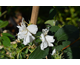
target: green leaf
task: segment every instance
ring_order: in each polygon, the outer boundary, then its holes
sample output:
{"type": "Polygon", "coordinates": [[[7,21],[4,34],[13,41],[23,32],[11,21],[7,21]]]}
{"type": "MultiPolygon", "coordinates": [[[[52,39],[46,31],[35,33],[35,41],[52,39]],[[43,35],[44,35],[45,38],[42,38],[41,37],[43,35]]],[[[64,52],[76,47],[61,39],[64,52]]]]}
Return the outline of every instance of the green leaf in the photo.
{"type": "Polygon", "coordinates": [[[10,46],[10,39],[6,36],[2,36],[1,38],[3,39],[2,42],[5,47],[8,46],[10,46]]]}
{"type": "Polygon", "coordinates": [[[37,43],[41,42],[41,39],[36,39],[35,42],[37,43]]]}
{"type": "Polygon", "coordinates": [[[4,21],[0,20],[0,24],[4,21]]]}
{"type": "Polygon", "coordinates": [[[65,40],[69,39],[68,38],[68,35],[66,33],[63,28],[60,28],[55,34],[54,36],[56,37],[58,41],[65,40]]]}
{"type": "Polygon", "coordinates": [[[0,28],[6,27],[7,26],[9,22],[7,21],[3,22],[0,23],[0,28]]]}
{"type": "Polygon", "coordinates": [[[62,45],[59,45],[52,48],[54,49],[55,47],[57,51],[61,51],[62,49],[70,44],[70,41],[64,41],[63,40],[62,45]]]}
{"type": "Polygon", "coordinates": [[[73,38],[77,39],[79,36],[79,31],[75,26],[71,25],[65,25],[65,26],[59,29],[58,30],[55,34],[54,36],[56,37],[58,41],[65,40],[72,38],[73,38]]]}
{"type": "Polygon", "coordinates": [[[69,38],[74,38],[75,39],[79,38],[79,32],[78,28],[72,25],[65,25],[63,28],[64,32],[65,31],[69,38]]]}
{"type": "Polygon", "coordinates": [[[17,44],[14,44],[12,45],[14,49],[15,48],[17,47],[17,44]]]}
{"type": "Polygon", "coordinates": [[[78,47],[71,47],[73,48],[69,47],[68,48],[64,50],[64,54],[65,53],[67,54],[63,56],[69,59],[80,59],[80,51],[79,53],[80,48],[78,47]]]}
{"type": "Polygon", "coordinates": [[[68,45],[72,42],[68,41],[65,41],[63,42],[62,43],[63,47],[69,46],[68,45]]]}
{"type": "Polygon", "coordinates": [[[8,33],[2,33],[3,36],[9,36],[13,38],[16,38],[14,36],[8,33]]]}
{"type": "Polygon", "coordinates": [[[56,26],[52,26],[49,30],[52,32],[56,32],[60,27],[56,26]]]}
{"type": "Polygon", "coordinates": [[[57,50],[55,51],[61,51],[64,47],[61,45],[60,45],[53,47],[57,50]]]}
{"type": "Polygon", "coordinates": [[[29,56],[29,59],[40,59],[45,58],[46,55],[47,57],[49,50],[49,48],[44,49],[46,50],[41,50],[39,45],[29,56]]]}
{"type": "Polygon", "coordinates": [[[38,36],[40,36],[42,32],[39,32],[35,34],[38,36]]]}
{"type": "Polygon", "coordinates": [[[28,51],[28,47],[25,52],[27,55],[28,51]]]}
{"type": "Polygon", "coordinates": [[[44,23],[46,24],[50,24],[51,26],[55,26],[56,22],[55,20],[48,20],[44,23]]]}

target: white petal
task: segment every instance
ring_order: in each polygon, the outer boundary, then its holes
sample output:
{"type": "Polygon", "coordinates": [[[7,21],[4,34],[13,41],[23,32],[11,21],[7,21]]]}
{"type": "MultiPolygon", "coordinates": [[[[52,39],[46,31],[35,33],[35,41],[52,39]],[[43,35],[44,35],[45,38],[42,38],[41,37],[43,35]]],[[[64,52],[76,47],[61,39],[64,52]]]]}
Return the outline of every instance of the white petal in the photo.
{"type": "Polygon", "coordinates": [[[48,42],[48,46],[53,47],[54,46],[51,42],[47,41],[48,42]]]}
{"type": "Polygon", "coordinates": [[[47,41],[52,42],[54,42],[56,40],[52,38],[54,37],[52,36],[47,35],[45,36],[47,40],[47,41]]]}
{"type": "Polygon", "coordinates": [[[34,38],[30,32],[28,32],[26,36],[26,38],[24,38],[23,44],[26,45],[31,42],[35,39],[35,36],[34,38]]]}
{"type": "Polygon", "coordinates": [[[40,38],[42,41],[43,43],[45,40],[44,34],[39,35],[42,37],[40,38]]]}
{"type": "Polygon", "coordinates": [[[17,34],[26,35],[28,31],[27,30],[23,30],[21,31],[17,34]]]}
{"type": "Polygon", "coordinates": [[[40,46],[42,51],[43,50],[48,46],[48,45],[46,41],[44,42],[42,42],[40,46]]]}
{"type": "Polygon", "coordinates": [[[30,38],[30,42],[32,42],[35,38],[29,31],[28,34],[30,38]]]}
{"type": "Polygon", "coordinates": [[[25,45],[26,45],[30,42],[30,38],[28,33],[27,36],[24,38],[23,43],[25,45]]]}
{"type": "Polygon", "coordinates": [[[19,26],[17,26],[17,28],[22,28],[19,26]]]}
{"type": "Polygon", "coordinates": [[[45,42],[43,42],[44,49],[45,48],[49,45],[48,44],[45,40],[45,42]]]}
{"type": "Polygon", "coordinates": [[[42,42],[40,46],[41,50],[44,50],[44,47],[42,42]]]}
{"type": "Polygon", "coordinates": [[[31,24],[33,25],[29,25],[27,28],[31,33],[36,34],[36,33],[38,30],[38,29],[37,25],[31,24]]]}
{"type": "Polygon", "coordinates": [[[56,49],[53,50],[51,55],[54,55],[56,53],[56,49]]]}

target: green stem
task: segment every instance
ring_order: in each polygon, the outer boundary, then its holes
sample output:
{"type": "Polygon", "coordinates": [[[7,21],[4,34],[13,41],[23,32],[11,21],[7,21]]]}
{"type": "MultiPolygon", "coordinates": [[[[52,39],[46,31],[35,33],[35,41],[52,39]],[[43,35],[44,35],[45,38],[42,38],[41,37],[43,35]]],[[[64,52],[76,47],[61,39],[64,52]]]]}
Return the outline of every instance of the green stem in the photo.
{"type": "Polygon", "coordinates": [[[17,54],[17,58],[18,60],[19,53],[23,51],[21,50],[23,50],[29,46],[26,46],[20,50],[17,54]]]}
{"type": "Polygon", "coordinates": [[[29,46],[26,46],[19,51],[22,52],[22,50],[23,50],[29,46]]]}

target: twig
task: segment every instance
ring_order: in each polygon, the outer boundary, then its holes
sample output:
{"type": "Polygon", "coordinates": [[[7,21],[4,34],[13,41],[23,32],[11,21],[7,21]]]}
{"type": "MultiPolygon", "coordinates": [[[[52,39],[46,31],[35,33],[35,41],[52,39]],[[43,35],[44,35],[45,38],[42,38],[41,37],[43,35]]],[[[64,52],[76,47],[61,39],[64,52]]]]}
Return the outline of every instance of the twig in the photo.
{"type": "Polygon", "coordinates": [[[69,45],[63,48],[62,51],[64,50],[76,42],[80,39],[80,37],[77,39],[69,45]]]}

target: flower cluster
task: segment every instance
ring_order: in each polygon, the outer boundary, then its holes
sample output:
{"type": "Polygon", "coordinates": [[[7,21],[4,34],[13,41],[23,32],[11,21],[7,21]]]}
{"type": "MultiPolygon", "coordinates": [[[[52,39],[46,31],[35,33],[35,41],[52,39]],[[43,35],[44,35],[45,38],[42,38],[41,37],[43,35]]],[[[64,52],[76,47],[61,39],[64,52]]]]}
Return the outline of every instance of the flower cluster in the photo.
{"type": "Polygon", "coordinates": [[[52,47],[54,45],[51,43],[55,41],[55,39],[53,39],[53,36],[47,35],[47,34],[49,30],[49,28],[47,29],[42,29],[43,34],[42,32],[40,40],[41,38],[42,41],[41,46],[41,50],[43,50],[48,46],[52,47]]]}
{"type": "Polygon", "coordinates": [[[19,39],[23,39],[23,44],[26,45],[30,42],[31,42],[36,38],[31,34],[36,34],[37,30],[38,30],[37,25],[31,24],[33,25],[29,25],[27,28],[24,21],[24,19],[22,19],[21,26],[16,26],[19,28],[18,39],[19,41],[19,39]]]}
{"type": "MultiPolygon", "coordinates": [[[[24,18],[22,18],[21,26],[16,26],[19,28],[18,39],[19,41],[19,39],[23,39],[23,44],[26,45],[34,40],[36,38],[32,35],[37,33],[36,32],[38,31],[38,29],[37,25],[32,24],[27,27],[26,26],[24,20],[24,18]]],[[[42,34],[40,35],[41,37],[39,38],[43,41],[42,42],[40,46],[41,50],[43,50],[49,46],[51,47],[55,45],[51,44],[55,41],[54,36],[47,35],[49,31],[49,28],[45,28],[47,29],[42,29],[42,34]]],[[[55,49],[54,49],[52,53],[52,55],[56,52],[55,49]]]]}

